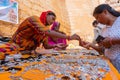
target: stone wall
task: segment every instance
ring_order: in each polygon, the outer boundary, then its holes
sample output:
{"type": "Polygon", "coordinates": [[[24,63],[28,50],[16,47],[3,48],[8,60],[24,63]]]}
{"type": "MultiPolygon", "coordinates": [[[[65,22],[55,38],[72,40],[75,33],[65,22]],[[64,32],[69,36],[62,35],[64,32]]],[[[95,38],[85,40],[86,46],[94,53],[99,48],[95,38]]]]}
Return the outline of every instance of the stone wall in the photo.
{"type": "MultiPolygon", "coordinates": [[[[90,41],[90,43],[93,39],[93,28],[92,23],[94,19],[94,16],[93,18],[92,14],[94,7],[98,5],[99,1],[97,0],[73,0],[75,1],[71,0],[66,0],[67,9],[69,13],[69,15],[71,26],[71,31],[72,29],[71,33],[73,34],[76,33],[80,35],[80,37],[86,41],[90,41]]],[[[70,42],[76,45],[78,45],[78,42],[74,41],[72,41],[70,42]]]]}
{"type": "Polygon", "coordinates": [[[26,18],[30,16],[35,15],[40,16],[41,12],[44,11],[48,10],[52,10],[56,13],[57,17],[57,22],[58,20],[61,24],[61,28],[59,29],[65,32],[68,34],[70,34],[70,25],[68,15],[68,11],[67,13],[66,7],[65,0],[16,0],[19,4],[19,24],[15,24],[5,22],[1,21],[0,22],[0,34],[2,34],[4,36],[12,36],[12,35],[16,30],[18,27],[18,25],[26,18]]]}

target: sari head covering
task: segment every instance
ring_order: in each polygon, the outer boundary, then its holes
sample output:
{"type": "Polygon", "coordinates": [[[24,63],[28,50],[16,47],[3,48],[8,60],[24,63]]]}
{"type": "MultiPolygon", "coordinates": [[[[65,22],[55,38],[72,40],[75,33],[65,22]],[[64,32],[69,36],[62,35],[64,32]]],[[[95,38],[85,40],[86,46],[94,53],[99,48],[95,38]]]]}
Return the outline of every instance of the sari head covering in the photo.
{"type": "Polygon", "coordinates": [[[44,11],[46,12],[42,12],[42,14],[40,16],[40,21],[45,25],[47,25],[47,21],[46,18],[48,13],[52,12],[53,13],[52,11],[44,11]]]}
{"type": "Polygon", "coordinates": [[[57,27],[61,24],[58,22],[54,22],[51,28],[51,30],[56,30],[56,26],[57,27]]]}

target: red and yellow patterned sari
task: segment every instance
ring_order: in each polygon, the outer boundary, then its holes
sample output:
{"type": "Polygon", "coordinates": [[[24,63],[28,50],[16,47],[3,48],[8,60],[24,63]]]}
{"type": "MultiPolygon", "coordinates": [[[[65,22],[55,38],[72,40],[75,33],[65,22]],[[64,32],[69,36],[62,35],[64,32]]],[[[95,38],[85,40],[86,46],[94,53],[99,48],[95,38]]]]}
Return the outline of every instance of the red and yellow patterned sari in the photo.
{"type": "Polygon", "coordinates": [[[49,11],[45,12],[43,12],[40,17],[40,18],[36,16],[33,16],[29,17],[21,23],[14,35],[12,36],[12,40],[10,42],[0,45],[0,59],[4,57],[6,53],[9,54],[13,54],[17,53],[22,50],[28,50],[32,51],[30,50],[35,50],[40,44],[44,39],[45,37],[45,32],[49,30],[49,27],[45,26],[46,22],[46,17],[48,12],[51,12],[49,11]]]}
{"type": "Polygon", "coordinates": [[[20,46],[20,48],[22,48],[24,50],[33,50],[37,48],[35,47],[38,47],[45,37],[45,31],[49,30],[49,27],[44,26],[40,21],[39,17],[35,16],[33,16],[28,18],[19,26],[19,27],[15,34],[13,35],[12,40],[13,42],[20,46]]]}

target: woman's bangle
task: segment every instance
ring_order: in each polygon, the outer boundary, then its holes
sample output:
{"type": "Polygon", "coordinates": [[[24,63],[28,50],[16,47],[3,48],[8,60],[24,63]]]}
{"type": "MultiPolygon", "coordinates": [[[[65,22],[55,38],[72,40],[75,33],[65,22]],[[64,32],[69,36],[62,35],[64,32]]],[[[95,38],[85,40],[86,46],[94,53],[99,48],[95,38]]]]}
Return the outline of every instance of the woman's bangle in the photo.
{"type": "Polygon", "coordinates": [[[111,47],[113,45],[112,40],[112,38],[110,38],[110,42],[109,40],[111,47]]]}

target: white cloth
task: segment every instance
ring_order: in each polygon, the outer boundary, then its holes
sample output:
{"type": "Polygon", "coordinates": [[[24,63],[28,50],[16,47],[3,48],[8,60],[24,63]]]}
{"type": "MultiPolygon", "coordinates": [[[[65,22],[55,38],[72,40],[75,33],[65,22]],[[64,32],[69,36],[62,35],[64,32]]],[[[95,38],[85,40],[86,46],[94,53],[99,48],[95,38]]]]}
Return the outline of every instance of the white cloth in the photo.
{"type": "MultiPolygon", "coordinates": [[[[115,21],[111,27],[106,27],[102,32],[102,36],[105,37],[115,38],[120,39],[120,17],[118,17],[115,21]]],[[[120,44],[117,44],[112,46],[108,49],[105,49],[105,56],[109,58],[111,60],[117,59],[116,58],[119,54],[120,56],[120,44]]]]}

